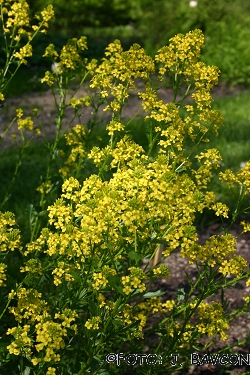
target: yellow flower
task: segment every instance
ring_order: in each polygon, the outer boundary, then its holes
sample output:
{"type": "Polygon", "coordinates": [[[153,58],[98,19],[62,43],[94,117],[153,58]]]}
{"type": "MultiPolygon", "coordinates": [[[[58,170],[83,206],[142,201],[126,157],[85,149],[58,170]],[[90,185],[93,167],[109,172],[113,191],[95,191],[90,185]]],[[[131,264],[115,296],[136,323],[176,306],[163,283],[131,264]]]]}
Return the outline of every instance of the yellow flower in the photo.
{"type": "Polygon", "coordinates": [[[95,281],[92,285],[93,288],[97,290],[101,289],[102,286],[106,287],[105,286],[107,285],[108,281],[102,274],[103,273],[93,273],[93,278],[95,281]]]}
{"type": "Polygon", "coordinates": [[[6,265],[2,263],[0,263],[0,287],[3,286],[7,285],[3,282],[6,280],[7,280],[5,272],[6,268],[7,270],[7,265],[6,265]]]}
{"type": "Polygon", "coordinates": [[[219,269],[219,273],[220,271],[223,275],[227,275],[234,274],[236,277],[241,275],[241,273],[245,270],[247,266],[247,262],[246,261],[243,257],[234,255],[230,260],[224,260],[221,265],[219,269]]]}
{"type": "Polygon", "coordinates": [[[89,331],[90,329],[97,330],[99,329],[99,323],[101,322],[101,318],[97,316],[95,316],[87,320],[86,324],[85,322],[85,326],[89,331]]]}
{"type": "Polygon", "coordinates": [[[40,360],[42,359],[35,357],[31,359],[32,364],[35,366],[42,361],[40,360]]]}
{"type": "Polygon", "coordinates": [[[17,118],[21,118],[23,115],[23,110],[21,108],[17,108],[19,109],[16,109],[16,114],[17,118]]]}
{"type": "Polygon", "coordinates": [[[169,300],[164,303],[162,303],[162,307],[163,309],[167,309],[168,311],[172,311],[175,305],[175,301],[173,300],[169,300]]]}
{"type": "Polygon", "coordinates": [[[247,222],[243,221],[240,223],[243,227],[243,233],[246,232],[250,232],[250,223],[245,223],[247,222]]]}
{"type": "Polygon", "coordinates": [[[46,375],[56,375],[56,369],[55,368],[49,367],[46,373],[46,375]]]}
{"type": "Polygon", "coordinates": [[[114,121],[112,120],[106,127],[107,130],[109,135],[113,135],[115,131],[120,131],[124,130],[124,124],[123,126],[120,122],[114,121]]]}
{"type": "Polygon", "coordinates": [[[44,78],[41,79],[41,83],[45,82],[46,83],[50,86],[52,86],[53,85],[55,81],[55,77],[54,76],[50,71],[46,71],[45,74],[44,78]]]}
{"type": "Polygon", "coordinates": [[[25,64],[27,63],[27,59],[26,61],[25,57],[29,57],[32,56],[32,48],[31,44],[27,43],[29,44],[24,45],[26,46],[20,48],[19,52],[14,53],[13,56],[18,58],[19,59],[21,63],[25,64]]]}
{"type": "Polygon", "coordinates": [[[25,129],[31,131],[33,130],[34,124],[33,120],[32,119],[29,115],[27,118],[23,119],[18,119],[17,122],[18,126],[18,130],[25,129]]]}

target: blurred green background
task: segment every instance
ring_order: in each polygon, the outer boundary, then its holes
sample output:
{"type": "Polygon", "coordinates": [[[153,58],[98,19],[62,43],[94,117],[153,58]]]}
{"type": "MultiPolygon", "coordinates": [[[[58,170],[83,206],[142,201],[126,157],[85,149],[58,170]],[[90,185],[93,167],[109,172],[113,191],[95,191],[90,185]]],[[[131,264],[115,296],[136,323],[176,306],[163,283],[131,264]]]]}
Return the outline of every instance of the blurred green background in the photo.
{"type": "MultiPolygon", "coordinates": [[[[155,0],[71,0],[28,0],[32,17],[50,3],[54,6],[55,18],[50,24],[48,35],[39,35],[35,40],[33,48],[33,56],[26,68],[26,74],[30,74],[31,67],[45,70],[50,62],[45,60],[42,56],[46,47],[50,43],[54,43],[59,51],[69,38],[85,35],[88,37],[88,49],[85,53],[85,57],[101,59],[106,46],[116,38],[121,40],[124,49],[128,49],[133,43],[138,43],[145,48],[147,53],[153,56],[158,49],[169,43],[169,39],[178,33],[185,33],[199,27],[205,35],[205,47],[202,54],[202,59],[205,63],[218,66],[221,71],[220,80],[230,85],[242,84],[247,86],[250,82],[250,2],[245,0],[155,0]]],[[[4,51],[0,50],[0,66],[5,61],[4,51]]]]}

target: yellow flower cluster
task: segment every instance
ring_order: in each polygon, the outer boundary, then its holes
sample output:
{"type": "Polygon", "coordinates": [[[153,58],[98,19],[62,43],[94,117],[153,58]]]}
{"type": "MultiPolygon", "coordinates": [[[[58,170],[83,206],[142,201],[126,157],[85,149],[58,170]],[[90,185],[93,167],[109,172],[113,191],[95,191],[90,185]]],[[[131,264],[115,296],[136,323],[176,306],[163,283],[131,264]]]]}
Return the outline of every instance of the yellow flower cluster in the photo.
{"type": "Polygon", "coordinates": [[[182,324],[178,322],[174,322],[173,326],[172,326],[168,329],[170,337],[175,337],[179,336],[178,342],[178,346],[181,348],[182,346],[186,344],[186,342],[190,340],[192,336],[195,329],[194,325],[190,323],[187,323],[185,326],[185,333],[184,331],[181,335],[182,328],[182,324]],[[184,344],[183,342],[184,340],[184,344]]]}
{"type": "Polygon", "coordinates": [[[103,161],[109,156],[111,151],[111,147],[109,145],[105,147],[106,148],[101,150],[99,147],[95,146],[93,147],[88,155],[89,160],[90,159],[93,159],[93,161],[96,166],[100,166],[103,161]]]}
{"type": "Polygon", "coordinates": [[[108,135],[114,135],[115,131],[121,131],[125,129],[124,125],[117,121],[112,120],[106,127],[107,132],[108,130],[108,135]]]}
{"type": "Polygon", "coordinates": [[[77,108],[85,106],[90,106],[91,102],[90,103],[90,98],[89,96],[85,96],[87,97],[75,98],[74,97],[70,99],[69,103],[71,107],[75,109],[76,108],[77,108]]]}
{"type": "MultiPolygon", "coordinates": [[[[31,116],[25,117],[27,118],[22,118],[24,114],[22,108],[17,108],[16,110],[16,114],[18,129],[19,130],[21,131],[21,135],[23,129],[25,130],[32,131],[34,130],[36,135],[40,135],[41,133],[40,129],[38,128],[34,129],[34,122],[31,116]]],[[[37,111],[39,110],[35,108],[32,113],[36,116],[37,116],[37,111]]],[[[12,137],[15,138],[16,136],[17,135],[13,134],[12,137]]]]}
{"type": "MultiPolygon", "coordinates": [[[[52,86],[56,79],[56,75],[61,75],[69,71],[73,71],[85,68],[87,63],[86,59],[82,59],[79,53],[87,48],[86,38],[87,37],[83,36],[78,39],[74,38],[73,39],[69,39],[67,43],[63,47],[59,55],[55,48],[54,44],[49,44],[46,49],[43,57],[49,57],[54,63],[59,56],[59,62],[57,62],[57,65],[53,72],[47,71],[44,76],[41,80],[42,83],[45,82],[50,86],[52,86]]],[[[85,99],[87,104],[90,100],[85,99]]]]}
{"type": "MultiPolygon", "coordinates": [[[[160,156],[153,162],[149,162],[140,148],[136,150],[136,143],[126,143],[123,139],[114,150],[114,156],[119,155],[114,160],[122,166],[108,182],[102,182],[99,176],[93,175],[85,181],[81,188],[78,181],[72,178],[66,180],[62,188],[63,192],[62,197],[49,207],[49,223],[57,229],[60,233],[54,233],[47,230],[34,243],[27,246],[27,252],[44,250],[49,255],[59,254],[65,257],[65,264],[68,264],[69,259],[77,259],[81,262],[86,260],[95,249],[94,258],[98,258],[106,247],[104,240],[108,234],[113,257],[120,256],[121,240],[133,244],[135,232],[139,234],[141,241],[150,241],[153,232],[168,243],[168,248],[164,253],[165,257],[178,246],[182,246],[183,256],[190,256],[191,260],[198,259],[205,260],[212,255],[208,246],[196,248],[197,234],[192,225],[196,211],[214,207],[217,212],[221,207],[214,204],[215,195],[208,193],[204,194],[198,191],[193,181],[185,174],[173,173],[165,155],[160,156]],[[163,230],[159,228],[163,223],[167,228],[163,230]],[[126,234],[123,238],[120,234],[126,230],[126,234]],[[155,227],[148,226],[150,221],[155,227]]],[[[227,251],[221,252],[221,246],[225,247],[225,243],[220,243],[217,248],[222,258],[227,255],[227,251]]],[[[131,288],[130,279],[125,282],[126,292],[130,294],[131,288]]],[[[72,270],[79,264],[75,263],[72,270]]]]}
{"type": "Polygon", "coordinates": [[[71,322],[75,321],[75,320],[78,316],[78,314],[74,311],[70,310],[69,308],[65,308],[62,313],[56,313],[54,318],[62,320],[62,326],[67,328],[71,328],[74,329],[75,332],[77,332],[77,326],[76,324],[72,326],[71,327],[71,322]]]}
{"type": "Polygon", "coordinates": [[[17,306],[9,308],[10,312],[14,313],[15,319],[19,324],[18,327],[9,328],[6,334],[14,336],[14,340],[7,348],[10,354],[19,355],[24,352],[28,358],[35,366],[41,362],[60,361],[60,355],[55,352],[65,347],[64,338],[67,334],[67,328],[72,329],[77,333],[77,325],[70,325],[78,316],[76,312],[66,308],[60,313],[55,314],[54,319],[60,320],[60,323],[53,321],[49,313],[49,308],[46,302],[41,299],[41,294],[32,289],[26,290],[25,288],[21,288],[16,292],[12,292],[12,298],[17,295],[17,306]],[[41,355],[34,355],[34,348],[38,353],[42,351],[41,355]],[[22,324],[25,319],[26,324],[22,324]]]}
{"type": "Polygon", "coordinates": [[[108,281],[106,277],[101,273],[94,273],[93,276],[94,281],[95,281],[92,285],[93,288],[97,290],[101,290],[99,289],[103,286],[104,287],[107,285],[108,281]]]}
{"type": "Polygon", "coordinates": [[[85,326],[88,330],[92,329],[94,330],[98,330],[99,328],[99,323],[101,322],[101,318],[99,316],[95,316],[91,318],[86,321],[85,326]]]}
{"type": "Polygon", "coordinates": [[[54,76],[50,71],[46,71],[45,74],[45,76],[41,79],[41,83],[45,82],[50,86],[52,86],[53,85],[55,81],[55,77],[54,76]]]}
{"type": "Polygon", "coordinates": [[[75,199],[75,192],[79,189],[80,185],[78,181],[72,177],[71,177],[63,183],[62,188],[62,198],[66,198],[66,199],[74,201],[75,199]]]}
{"type": "Polygon", "coordinates": [[[41,13],[41,18],[38,14],[37,18],[40,19],[41,19],[46,22],[46,27],[48,27],[47,24],[47,22],[51,20],[54,16],[53,6],[50,3],[41,13]]]}
{"type": "Polygon", "coordinates": [[[7,268],[6,264],[2,263],[0,263],[0,287],[6,286],[7,285],[3,282],[7,279],[6,276],[5,271],[7,268]]]}
{"type": "Polygon", "coordinates": [[[116,271],[108,266],[106,265],[104,265],[102,272],[97,273],[93,273],[93,280],[95,281],[92,285],[93,288],[97,290],[100,290],[102,286],[104,287],[107,285],[108,281],[107,277],[111,275],[115,275],[116,273],[116,271]]]}
{"type": "MultiPolygon", "coordinates": [[[[57,362],[60,361],[60,355],[55,353],[55,351],[65,347],[65,342],[64,344],[63,336],[67,336],[67,330],[61,326],[61,324],[50,321],[42,321],[36,324],[36,342],[39,343],[35,345],[36,350],[39,352],[46,348],[45,355],[42,361],[48,362],[53,361],[57,362]]],[[[31,362],[35,365],[42,360],[34,357],[31,362]]]]}
{"type": "Polygon", "coordinates": [[[27,244],[26,247],[27,250],[25,250],[24,255],[26,256],[30,253],[34,251],[35,252],[42,252],[49,237],[49,232],[48,228],[43,228],[39,237],[36,241],[32,242],[27,244]]]}
{"type": "Polygon", "coordinates": [[[228,260],[224,260],[221,265],[219,269],[219,273],[220,272],[224,275],[231,275],[233,274],[237,276],[240,276],[247,266],[247,262],[243,257],[234,255],[228,262],[228,260]]]}
{"type": "Polygon", "coordinates": [[[243,189],[244,195],[246,195],[250,193],[250,161],[248,161],[242,169],[235,174],[229,169],[224,172],[220,172],[220,180],[227,183],[229,187],[233,187],[237,184],[244,188],[243,189]]]}
{"type": "Polygon", "coordinates": [[[207,261],[209,266],[213,267],[216,265],[220,265],[220,272],[224,274],[228,274],[233,273],[238,276],[246,267],[246,263],[244,259],[239,256],[235,257],[236,247],[236,241],[235,237],[230,234],[226,234],[224,235],[218,235],[210,237],[203,246],[196,243],[186,243],[182,245],[181,254],[182,258],[188,257],[190,258],[189,263],[193,264],[197,261],[201,261],[202,263],[207,261]],[[230,256],[230,260],[228,259],[230,256]]]}
{"type": "Polygon", "coordinates": [[[53,223],[56,229],[60,229],[63,231],[61,232],[66,232],[67,226],[71,221],[73,213],[72,211],[72,207],[68,205],[66,205],[62,198],[58,198],[53,206],[49,206],[48,208],[49,212],[49,224],[53,223]]]}
{"type": "Polygon", "coordinates": [[[60,59],[58,67],[59,71],[59,72],[63,72],[65,70],[69,69],[74,70],[82,66],[82,60],[79,54],[78,49],[81,51],[87,49],[86,39],[87,38],[82,36],[79,40],[75,38],[69,40],[66,45],[62,48],[60,55],[60,59]]]}
{"type": "Polygon", "coordinates": [[[221,340],[225,341],[228,336],[224,331],[229,329],[229,324],[224,316],[224,312],[222,307],[220,303],[214,302],[211,304],[209,304],[204,301],[198,306],[198,314],[201,321],[197,326],[198,332],[201,332],[202,334],[206,334],[210,337],[220,333],[221,340]]]}
{"type": "Polygon", "coordinates": [[[43,57],[49,57],[53,60],[55,60],[59,55],[57,51],[55,49],[54,43],[53,45],[52,43],[47,46],[44,54],[43,57]]]}
{"type": "Polygon", "coordinates": [[[106,48],[105,55],[109,58],[104,58],[102,63],[95,69],[95,73],[91,81],[90,88],[100,88],[102,97],[105,98],[110,95],[114,97],[114,100],[110,102],[104,110],[111,110],[114,112],[120,111],[123,106],[128,95],[128,88],[135,88],[134,78],[140,78],[147,79],[151,73],[153,73],[155,69],[153,59],[147,55],[143,49],[138,44],[134,44],[128,51],[123,52],[120,41],[116,40],[106,48]],[[114,86],[113,81],[117,81],[114,86]]]}
{"type": "Polygon", "coordinates": [[[7,348],[10,354],[19,355],[19,354],[24,352],[27,356],[31,356],[32,352],[30,348],[32,345],[32,341],[28,335],[30,332],[30,325],[25,324],[22,328],[21,326],[11,328],[7,330],[6,334],[9,335],[9,334],[13,335],[15,339],[7,348]]]}
{"type": "Polygon", "coordinates": [[[109,311],[113,311],[115,307],[115,303],[113,301],[109,300],[106,300],[105,302],[105,296],[103,294],[99,294],[98,297],[98,302],[102,302],[99,304],[99,308],[102,309],[104,306],[105,310],[109,311]]]}
{"type": "Polygon", "coordinates": [[[228,216],[229,208],[224,204],[220,202],[216,202],[212,207],[212,209],[216,212],[214,213],[218,216],[222,216],[226,218],[228,218],[228,216]]]}
{"type": "MultiPolygon", "coordinates": [[[[206,189],[207,185],[207,184],[210,180],[212,176],[212,168],[217,168],[220,166],[219,162],[222,158],[218,150],[216,149],[210,149],[205,152],[201,152],[200,154],[195,156],[195,157],[199,162],[203,159],[205,159],[204,163],[196,170],[192,170],[192,172],[195,177],[197,185],[201,188],[202,188],[206,189]]],[[[227,212],[225,217],[227,217],[227,213],[228,209],[224,206],[223,212],[227,212]]],[[[220,205],[220,208],[222,208],[222,205],[220,205]]]]}
{"type": "Polygon", "coordinates": [[[38,26],[36,25],[32,26],[33,30],[36,31],[40,28],[42,33],[46,33],[49,26],[48,22],[53,18],[54,18],[54,12],[53,7],[50,3],[40,14],[35,15],[36,18],[40,21],[38,26]]]}
{"type": "Polygon", "coordinates": [[[11,313],[13,313],[17,322],[21,323],[23,319],[26,319],[33,323],[37,320],[41,314],[48,311],[48,307],[46,302],[40,299],[42,295],[35,290],[31,289],[27,290],[24,288],[20,288],[19,291],[14,293],[11,297],[17,296],[18,302],[17,307],[10,307],[9,309],[11,313]]]}
{"type": "Polygon", "coordinates": [[[136,329],[135,329],[131,332],[127,333],[128,337],[128,341],[134,338],[143,338],[143,334],[142,331],[146,324],[147,318],[145,314],[132,306],[128,304],[124,304],[121,309],[116,316],[117,318],[122,319],[122,320],[126,325],[130,325],[137,321],[139,322],[139,323],[136,329]]]}
{"type": "Polygon", "coordinates": [[[34,123],[31,117],[32,116],[29,116],[24,119],[18,119],[17,122],[18,126],[18,130],[24,129],[30,131],[32,131],[34,127],[34,123]]]}
{"type": "Polygon", "coordinates": [[[18,1],[13,3],[7,13],[8,17],[7,22],[6,21],[4,32],[9,33],[11,28],[16,27],[19,29],[17,34],[21,34],[25,33],[23,28],[28,26],[30,25],[29,12],[29,6],[27,2],[25,1],[18,1]]]}
{"type": "Polygon", "coordinates": [[[35,189],[38,191],[42,194],[48,194],[51,190],[53,186],[51,181],[48,181],[44,182],[38,187],[35,189]]]}
{"type": "Polygon", "coordinates": [[[46,375],[56,375],[56,369],[51,367],[48,367],[48,372],[47,370],[46,375]]]}
{"type": "Polygon", "coordinates": [[[25,46],[20,48],[19,52],[15,52],[13,56],[19,59],[22,64],[26,64],[27,62],[28,61],[24,58],[32,56],[32,46],[30,44],[26,44],[25,46]]]}
{"type": "Polygon", "coordinates": [[[85,147],[86,135],[86,131],[84,125],[78,124],[69,133],[65,135],[67,145],[71,146],[70,154],[68,158],[65,162],[63,167],[59,170],[59,173],[65,178],[69,177],[72,173],[71,172],[75,167],[86,155],[85,147]]]}
{"type": "Polygon", "coordinates": [[[243,227],[243,233],[246,232],[250,232],[250,223],[248,223],[244,221],[243,221],[240,223],[243,227]]]}
{"type": "Polygon", "coordinates": [[[56,268],[52,271],[52,273],[54,276],[54,284],[57,286],[62,283],[62,279],[64,279],[66,281],[73,281],[74,279],[71,274],[72,266],[63,261],[59,261],[56,268]]]}
{"type": "Polygon", "coordinates": [[[124,287],[123,290],[124,293],[128,295],[131,293],[132,293],[133,289],[139,289],[141,293],[142,292],[146,290],[146,287],[142,280],[146,279],[146,276],[140,268],[132,267],[131,267],[127,270],[130,271],[130,275],[128,276],[122,276],[122,283],[124,287]]]}
{"type": "MultiPolygon", "coordinates": [[[[200,51],[204,43],[204,36],[200,30],[194,30],[185,35],[179,34],[170,40],[169,46],[161,48],[155,56],[155,62],[161,64],[159,71],[159,80],[162,81],[165,73],[169,72],[173,75],[174,97],[174,103],[164,103],[157,90],[153,88],[152,84],[146,82],[146,90],[138,93],[138,96],[143,99],[142,107],[151,113],[145,118],[153,118],[160,123],[155,129],[155,132],[161,132],[161,138],[158,144],[163,147],[158,151],[165,153],[167,149],[173,146],[177,148],[179,154],[182,150],[186,131],[193,141],[201,134],[207,133],[209,126],[217,135],[218,127],[222,122],[222,117],[217,110],[210,110],[212,99],[210,90],[218,81],[219,72],[217,68],[211,66],[207,66],[203,63],[199,62],[200,51]],[[191,99],[192,98],[196,105],[185,105],[188,115],[182,119],[178,110],[183,101],[176,102],[177,91],[180,89],[182,83],[188,85],[185,97],[189,97],[189,92],[193,84],[191,99]],[[194,133],[195,127],[199,132],[194,133]]],[[[206,138],[202,141],[208,141],[206,138]]]]}
{"type": "Polygon", "coordinates": [[[0,212],[0,248],[0,252],[5,252],[9,250],[13,251],[16,249],[22,249],[21,240],[20,230],[12,227],[16,225],[15,217],[14,214],[10,212],[6,212],[4,213],[0,212]]]}
{"type": "Polygon", "coordinates": [[[163,303],[164,302],[161,302],[160,298],[156,297],[153,297],[143,302],[138,304],[138,308],[146,312],[152,312],[153,314],[156,313],[160,312],[164,313],[170,311],[170,313],[173,309],[175,305],[175,301],[173,300],[169,300],[163,303]]]}
{"type": "Polygon", "coordinates": [[[35,16],[39,21],[39,25],[31,25],[29,14],[29,6],[27,2],[23,0],[18,0],[16,1],[5,1],[5,7],[2,8],[2,19],[4,31],[5,35],[12,39],[11,44],[11,48],[13,48],[14,52],[11,58],[13,57],[19,59],[19,65],[27,63],[26,57],[32,56],[32,48],[31,44],[30,44],[37,32],[45,32],[48,27],[48,22],[54,15],[53,8],[51,4],[46,8],[38,15],[35,16]],[[28,36],[28,42],[17,51],[19,45],[23,35],[28,36]],[[33,33],[29,30],[33,28],[33,33]]]}
{"type": "Polygon", "coordinates": [[[42,275],[42,265],[40,261],[36,259],[30,259],[25,263],[25,267],[20,267],[20,272],[29,272],[42,275]]]}
{"type": "Polygon", "coordinates": [[[200,52],[202,47],[204,47],[204,36],[200,30],[196,30],[190,32],[185,35],[179,34],[174,37],[170,39],[170,45],[166,47],[161,48],[156,56],[155,60],[163,64],[163,66],[160,70],[160,74],[163,75],[167,71],[173,72],[175,74],[190,74],[191,67],[195,64],[200,56],[200,52]]]}
{"type": "Polygon", "coordinates": [[[169,269],[164,265],[160,265],[162,266],[153,269],[153,273],[158,277],[165,277],[165,278],[169,277],[170,273],[169,269]]]}
{"type": "MultiPolygon", "coordinates": [[[[147,160],[148,158],[144,153],[144,149],[140,146],[135,143],[128,135],[125,135],[117,144],[115,149],[111,151],[110,150],[110,155],[112,155],[113,159],[110,165],[112,169],[113,168],[117,167],[117,165],[123,166],[125,161],[129,166],[129,163],[134,161],[133,160],[140,157],[141,160],[147,160]]],[[[107,152],[108,152],[109,148],[106,148],[107,152]]]]}

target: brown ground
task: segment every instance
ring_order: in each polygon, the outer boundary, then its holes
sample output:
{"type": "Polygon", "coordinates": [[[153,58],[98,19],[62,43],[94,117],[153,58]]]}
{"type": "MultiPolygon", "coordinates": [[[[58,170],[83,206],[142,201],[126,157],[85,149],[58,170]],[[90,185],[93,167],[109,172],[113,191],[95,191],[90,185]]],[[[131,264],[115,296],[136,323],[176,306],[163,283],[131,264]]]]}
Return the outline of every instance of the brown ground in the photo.
{"type": "MultiPolygon", "coordinates": [[[[9,99],[5,101],[1,110],[0,125],[0,135],[3,135],[3,131],[15,114],[16,107],[23,107],[26,115],[29,115],[34,107],[39,108],[40,117],[40,121],[44,126],[44,130],[48,139],[52,139],[55,133],[55,125],[54,120],[56,116],[56,110],[53,96],[49,90],[43,94],[34,93],[31,95],[23,95],[22,97],[9,99]]],[[[171,273],[171,279],[162,280],[155,288],[166,292],[167,299],[171,298],[176,292],[181,283],[187,288],[185,272],[189,273],[193,279],[197,278],[197,273],[195,267],[188,264],[187,260],[181,258],[177,250],[165,261],[169,268],[171,273]]],[[[248,314],[237,318],[231,325],[228,340],[223,345],[230,343],[235,347],[235,351],[238,350],[237,346],[238,340],[245,339],[250,330],[250,310],[248,314]]],[[[250,288],[245,287],[244,282],[240,282],[233,288],[225,291],[225,296],[228,298],[230,310],[239,304],[242,304],[242,297],[250,292],[250,288]]],[[[238,237],[237,242],[237,254],[241,255],[250,263],[250,233],[238,237]]],[[[218,373],[218,367],[209,368],[205,365],[203,366],[190,366],[189,370],[175,373],[175,375],[202,374],[202,375],[218,373]]],[[[123,113],[123,119],[129,119],[136,113],[140,106],[140,103],[134,94],[132,95],[125,107],[123,113]]],[[[213,97],[231,96],[242,92],[242,87],[229,88],[224,85],[220,85],[213,90],[213,97]]],[[[219,228],[208,228],[200,233],[200,240],[202,244],[210,235],[221,233],[219,228]]],[[[6,149],[11,145],[12,141],[10,134],[18,132],[14,126],[11,132],[7,133],[2,142],[2,150],[6,149]]],[[[161,95],[165,102],[172,101],[172,90],[161,90],[161,95]]],[[[67,109],[64,121],[64,129],[71,122],[73,112],[72,109],[67,109]]],[[[81,123],[86,124],[91,115],[91,108],[86,108],[81,120],[81,123]]],[[[232,367],[228,373],[233,374],[242,374],[247,368],[236,368],[232,367]]],[[[239,225],[234,225],[230,233],[238,236],[241,231],[239,225]]],[[[250,345],[243,347],[245,353],[250,353],[250,345]]],[[[87,94],[83,87],[78,94],[80,96],[87,94]]],[[[108,121],[108,114],[104,118],[104,123],[108,121]]],[[[80,122],[75,120],[73,125],[80,122]]],[[[223,344],[220,341],[218,348],[223,344]]]]}
{"type": "MultiPolygon", "coordinates": [[[[13,124],[10,130],[4,135],[5,128],[9,126],[10,123],[15,116],[15,112],[16,108],[23,108],[25,116],[32,115],[33,108],[38,108],[39,120],[39,127],[42,123],[43,133],[48,139],[52,140],[55,134],[56,125],[55,124],[55,119],[57,116],[56,105],[51,90],[49,90],[42,93],[33,93],[29,95],[25,95],[15,98],[11,98],[4,101],[3,106],[0,110],[0,136],[5,136],[0,148],[3,150],[9,147],[14,142],[11,138],[11,134],[18,134],[16,122],[13,124]]],[[[71,123],[73,116],[74,112],[72,108],[66,108],[62,130],[64,131],[70,124],[70,127],[80,123],[86,125],[92,114],[92,107],[85,107],[81,115],[81,120],[76,119],[71,123]]],[[[141,107],[140,101],[136,95],[136,91],[130,91],[130,97],[123,110],[122,119],[125,120],[131,119],[141,107]]],[[[221,97],[232,96],[242,92],[244,89],[240,86],[232,87],[228,87],[224,84],[220,84],[213,89],[212,94],[214,98],[221,97]]],[[[173,99],[173,89],[160,89],[159,91],[160,95],[164,102],[171,102],[173,99]]],[[[107,124],[110,118],[110,114],[107,112],[103,113],[102,110],[104,106],[105,105],[101,105],[98,115],[103,118],[100,124],[107,124]]],[[[77,92],[76,97],[83,97],[87,94],[84,86],[77,92]]],[[[144,86],[140,80],[136,80],[139,91],[144,90],[144,86]]],[[[73,85],[69,91],[68,98],[72,97],[76,88],[73,85]]],[[[138,116],[139,117],[145,115],[143,109],[138,116]]],[[[36,137],[36,139],[42,139],[41,135],[40,137],[36,137]]],[[[38,127],[38,121],[34,122],[38,127]]]]}

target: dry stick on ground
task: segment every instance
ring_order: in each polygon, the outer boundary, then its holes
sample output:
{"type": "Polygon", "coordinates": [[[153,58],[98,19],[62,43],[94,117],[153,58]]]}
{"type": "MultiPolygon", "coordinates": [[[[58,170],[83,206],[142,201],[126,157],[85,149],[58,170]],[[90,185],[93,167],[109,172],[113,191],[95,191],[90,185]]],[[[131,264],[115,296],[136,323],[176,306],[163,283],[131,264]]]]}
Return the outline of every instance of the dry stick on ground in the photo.
{"type": "MultiPolygon", "coordinates": [[[[154,267],[157,263],[159,263],[162,258],[162,253],[165,248],[164,244],[160,244],[159,248],[158,249],[155,254],[153,264],[154,267]]],[[[164,230],[166,227],[166,225],[163,225],[159,228],[162,230],[164,230]]]]}
{"type": "Polygon", "coordinates": [[[162,251],[164,250],[164,246],[165,245],[161,244],[156,252],[155,256],[154,257],[153,266],[154,266],[161,260],[162,256],[162,251]]]}

